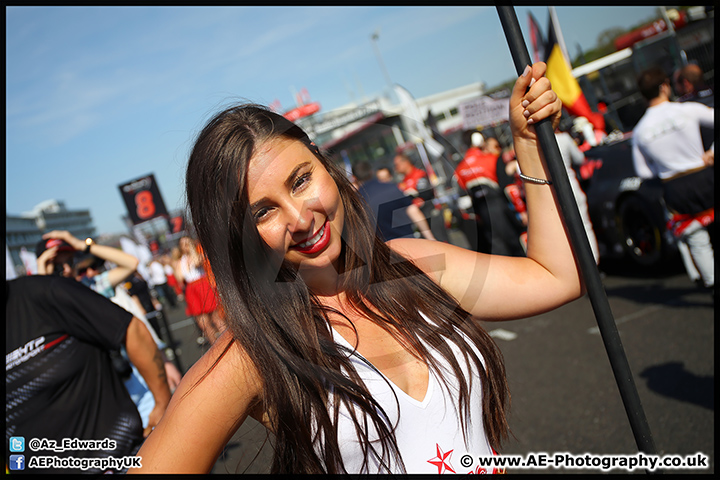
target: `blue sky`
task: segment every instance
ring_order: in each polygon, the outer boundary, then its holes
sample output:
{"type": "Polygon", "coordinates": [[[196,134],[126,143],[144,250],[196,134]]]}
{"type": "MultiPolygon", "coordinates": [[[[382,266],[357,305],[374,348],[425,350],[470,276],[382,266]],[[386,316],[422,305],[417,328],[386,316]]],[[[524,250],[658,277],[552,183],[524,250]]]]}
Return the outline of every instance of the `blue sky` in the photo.
{"type": "MultiPolygon", "coordinates": [[[[384,91],[386,83],[369,37],[379,28],[378,46],[390,77],[418,98],[481,80],[491,87],[516,75],[495,7],[6,7],[6,213],[15,215],[29,210],[42,201],[53,198],[64,201],[69,209],[89,209],[100,234],[126,231],[121,217],[127,213],[117,185],[153,172],[168,210],[183,208],[184,167],[194,137],[212,114],[230,103],[245,100],[268,104],[277,99],[286,110],[295,104],[294,94],[304,87],[325,111],[384,91]]],[[[656,7],[556,7],[569,54],[594,47],[599,33],[610,27],[628,27],[655,16],[656,7]]],[[[546,30],[548,7],[516,7],[516,14],[528,42],[527,11],[531,11],[546,30]]]]}

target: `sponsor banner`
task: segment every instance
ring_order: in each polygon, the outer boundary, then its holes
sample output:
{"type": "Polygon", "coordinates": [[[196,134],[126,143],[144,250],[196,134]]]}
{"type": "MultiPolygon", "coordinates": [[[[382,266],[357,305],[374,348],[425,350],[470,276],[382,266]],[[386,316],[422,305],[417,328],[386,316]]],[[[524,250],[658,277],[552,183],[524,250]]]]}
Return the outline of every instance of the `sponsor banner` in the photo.
{"type": "Polygon", "coordinates": [[[493,99],[487,96],[483,96],[476,99],[459,104],[459,109],[463,122],[463,129],[470,130],[475,128],[504,122],[509,120],[509,98],[493,99]]]}

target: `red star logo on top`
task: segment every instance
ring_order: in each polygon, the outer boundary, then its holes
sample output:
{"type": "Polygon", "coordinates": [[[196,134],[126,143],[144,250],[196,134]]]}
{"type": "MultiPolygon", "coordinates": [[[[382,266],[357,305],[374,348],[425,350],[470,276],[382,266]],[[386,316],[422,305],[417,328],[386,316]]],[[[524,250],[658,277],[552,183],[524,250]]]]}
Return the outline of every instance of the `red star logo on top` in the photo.
{"type": "Polygon", "coordinates": [[[438,444],[436,444],[437,451],[437,455],[435,458],[428,460],[428,463],[432,464],[438,467],[438,474],[446,473],[444,471],[449,471],[456,474],[450,463],[450,459],[453,449],[445,453],[444,454],[438,444]]]}

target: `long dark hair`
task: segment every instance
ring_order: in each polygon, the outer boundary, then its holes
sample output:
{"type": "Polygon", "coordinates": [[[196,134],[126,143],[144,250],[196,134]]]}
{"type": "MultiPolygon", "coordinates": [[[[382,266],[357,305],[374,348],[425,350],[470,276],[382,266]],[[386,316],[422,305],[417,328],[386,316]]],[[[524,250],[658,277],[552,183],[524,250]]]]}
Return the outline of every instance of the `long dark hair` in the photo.
{"type": "Polygon", "coordinates": [[[367,466],[371,458],[385,470],[395,463],[402,467],[391,423],[381,405],[375,401],[351,365],[348,352],[333,341],[328,319],[331,309],[322,305],[291,266],[273,254],[261,238],[249,213],[246,175],[249,161],[263,143],[282,137],[302,142],[318,158],[336,182],[344,204],[345,218],[341,256],[341,285],[352,308],[393,334],[403,346],[437,371],[438,365],[425,344],[449,362],[460,383],[458,404],[461,419],[467,419],[472,383],[463,373],[447,342],[455,343],[462,350],[465,363],[479,373],[482,385],[484,423],[490,445],[497,450],[508,431],[505,412],[508,394],[502,355],[492,339],[451,297],[416,266],[388,248],[376,234],[361,200],[341,169],[326,158],[297,125],[259,105],[245,104],[226,109],[210,120],[196,140],[186,173],[187,200],[199,241],[209,261],[228,324],[235,340],[246,350],[263,380],[262,402],[276,437],[272,473],[326,473],[345,472],[337,437],[338,408],[343,404],[351,413],[367,466]],[[484,366],[466,339],[476,346],[486,362],[484,366]],[[374,430],[378,438],[370,439],[367,432],[374,430]],[[431,325],[419,312],[433,320],[431,325]]]}

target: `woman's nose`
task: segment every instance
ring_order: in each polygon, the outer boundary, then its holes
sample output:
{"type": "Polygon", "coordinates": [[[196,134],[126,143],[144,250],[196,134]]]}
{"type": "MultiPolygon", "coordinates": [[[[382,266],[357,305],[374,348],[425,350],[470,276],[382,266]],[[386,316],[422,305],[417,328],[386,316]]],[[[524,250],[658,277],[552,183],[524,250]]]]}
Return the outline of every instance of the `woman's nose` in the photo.
{"type": "Polygon", "coordinates": [[[306,232],[312,228],[313,218],[313,213],[307,202],[298,202],[291,210],[291,217],[288,222],[288,227],[291,233],[302,232],[306,232]]]}

